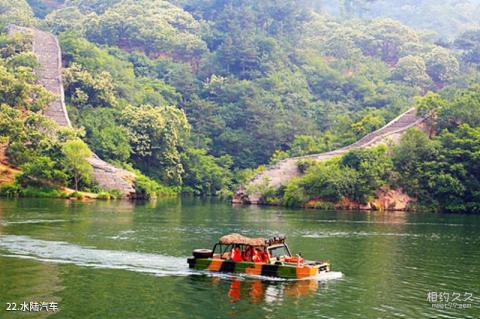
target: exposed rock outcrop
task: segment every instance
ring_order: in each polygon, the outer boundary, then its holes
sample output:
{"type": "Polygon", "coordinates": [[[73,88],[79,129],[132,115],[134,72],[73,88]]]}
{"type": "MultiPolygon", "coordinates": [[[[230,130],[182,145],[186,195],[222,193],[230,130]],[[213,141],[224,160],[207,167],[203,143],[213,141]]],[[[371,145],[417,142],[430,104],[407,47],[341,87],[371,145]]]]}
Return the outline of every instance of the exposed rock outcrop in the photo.
{"type": "Polygon", "coordinates": [[[391,189],[385,188],[381,188],[376,192],[376,196],[366,204],[359,203],[345,198],[337,203],[333,203],[336,209],[370,210],[381,211],[404,211],[408,210],[412,208],[416,202],[416,200],[406,194],[401,190],[391,189]]]}
{"type": "MultiPolygon", "coordinates": [[[[42,85],[55,96],[55,100],[46,108],[44,114],[56,122],[59,126],[71,126],[64,100],[64,93],[61,72],[62,67],[61,50],[57,39],[53,34],[33,28],[29,28],[10,25],[7,31],[11,34],[16,33],[27,33],[32,35],[32,48],[35,55],[37,56],[40,67],[35,72],[38,78],[38,82],[42,85]]],[[[127,197],[133,196],[135,192],[133,185],[135,178],[134,174],[123,169],[117,168],[110,164],[102,160],[98,156],[94,155],[88,159],[94,170],[93,177],[100,187],[107,190],[117,190],[127,197]]]]}
{"type": "Polygon", "coordinates": [[[258,174],[249,182],[236,191],[232,199],[232,203],[259,204],[261,199],[261,194],[254,192],[248,192],[249,189],[254,189],[259,185],[267,181],[271,187],[278,188],[285,184],[293,178],[302,175],[298,169],[298,163],[300,160],[311,159],[320,161],[324,161],[345,153],[352,149],[376,146],[380,144],[398,143],[402,134],[410,128],[415,127],[425,130],[425,119],[417,116],[415,107],[407,111],[396,118],[383,127],[367,135],[355,143],[337,150],[320,154],[309,155],[305,156],[285,159],[269,167],[262,172],[258,174]]]}

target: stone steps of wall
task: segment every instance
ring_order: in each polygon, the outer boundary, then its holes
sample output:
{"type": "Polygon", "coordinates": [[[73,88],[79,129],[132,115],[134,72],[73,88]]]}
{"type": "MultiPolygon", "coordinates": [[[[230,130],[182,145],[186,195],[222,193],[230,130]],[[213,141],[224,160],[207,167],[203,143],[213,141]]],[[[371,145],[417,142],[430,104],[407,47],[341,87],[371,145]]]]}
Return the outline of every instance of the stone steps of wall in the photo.
{"type": "MultiPolygon", "coordinates": [[[[54,94],[56,98],[47,108],[44,112],[45,115],[53,120],[61,126],[71,126],[64,102],[63,89],[63,84],[61,74],[61,68],[62,64],[60,48],[56,37],[50,33],[35,29],[13,26],[9,26],[9,33],[22,32],[32,34],[33,46],[33,52],[37,56],[40,67],[35,72],[38,78],[38,83],[54,94]]],[[[134,193],[133,182],[135,178],[134,174],[125,170],[117,168],[94,155],[89,161],[93,168],[93,176],[95,180],[103,189],[110,190],[118,190],[125,195],[130,195],[134,193]]]]}
{"type": "Polygon", "coordinates": [[[287,159],[280,161],[276,164],[269,167],[261,173],[256,175],[247,185],[242,187],[235,192],[232,202],[237,203],[248,202],[256,204],[260,198],[260,194],[247,194],[246,191],[249,187],[262,183],[266,178],[270,185],[277,188],[294,178],[300,176],[298,169],[298,160],[313,159],[321,161],[327,160],[356,148],[367,147],[379,140],[387,138],[392,134],[405,131],[409,128],[422,122],[424,120],[416,115],[416,110],[412,108],[387,124],[378,130],[367,135],[358,141],[348,146],[333,151],[320,154],[309,155],[301,157],[287,159]]]}

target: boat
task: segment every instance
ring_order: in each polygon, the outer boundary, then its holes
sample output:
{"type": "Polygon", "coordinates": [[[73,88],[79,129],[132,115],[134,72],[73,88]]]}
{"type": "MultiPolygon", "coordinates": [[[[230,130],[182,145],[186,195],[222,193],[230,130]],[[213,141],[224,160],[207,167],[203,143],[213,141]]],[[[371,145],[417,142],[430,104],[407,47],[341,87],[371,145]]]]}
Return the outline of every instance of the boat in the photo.
{"type": "Polygon", "coordinates": [[[260,238],[251,238],[236,233],[222,236],[212,249],[194,249],[191,256],[187,260],[190,269],[203,270],[215,272],[233,273],[292,279],[299,279],[313,277],[321,273],[330,272],[330,265],[328,261],[310,261],[304,260],[300,254],[293,256],[286,242],[286,236],[277,236],[268,239],[260,238]]]}

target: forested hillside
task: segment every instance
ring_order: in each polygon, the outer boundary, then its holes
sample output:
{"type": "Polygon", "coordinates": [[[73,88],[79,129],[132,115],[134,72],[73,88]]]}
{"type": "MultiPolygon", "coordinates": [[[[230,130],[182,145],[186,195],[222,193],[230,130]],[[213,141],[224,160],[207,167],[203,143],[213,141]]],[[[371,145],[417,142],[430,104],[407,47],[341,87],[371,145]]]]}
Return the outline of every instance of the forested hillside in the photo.
{"type": "Polygon", "coordinates": [[[434,32],[436,37],[446,40],[454,38],[463,32],[469,29],[478,28],[480,25],[478,18],[480,11],[480,1],[476,0],[448,0],[444,1],[424,0],[348,0],[342,1],[316,0],[314,1],[305,1],[305,3],[315,10],[332,14],[344,18],[364,18],[387,17],[392,18],[418,30],[421,29],[427,31],[434,32]]]}
{"type": "MultiPolygon", "coordinates": [[[[479,2],[469,1],[442,4],[432,1],[421,1],[417,4],[394,1],[327,1],[179,0],[175,1],[147,0],[49,0],[0,0],[0,23],[4,27],[10,23],[41,28],[58,34],[63,53],[65,94],[68,110],[78,137],[82,137],[91,150],[107,161],[143,174],[152,179],[142,178],[144,192],[155,193],[163,185],[174,190],[198,194],[229,194],[236,183],[243,183],[258,166],[274,162],[285,157],[324,152],[349,144],[383,125],[414,104],[416,99],[430,91],[439,93],[446,101],[455,101],[462,92],[479,80],[480,53],[480,30],[475,19],[479,2]]],[[[33,73],[34,59],[25,50],[11,49],[19,40],[3,35],[0,45],[5,79],[2,83],[0,98],[3,109],[24,114],[21,118],[36,115],[46,104],[38,96],[22,101],[9,100],[9,85],[16,81],[29,88],[34,87],[33,73]]],[[[34,157],[47,156],[65,176],[64,182],[71,185],[73,179],[55,154],[37,154],[31,158],[14,163],[24,169],[35,163],[34,157]]],[[[9,139],[7,153],[11,157],[15,144],[9,139]]],[[[82,188],[95,189],[86,177],[82,188]]],[[[474,102],[467,112],[479,111],[479,105],[474,102]]],[[[7,119],[5,110],[0,121],[13,121],[14,114],[7,119]]],[[[1,128],[0,135],[7,137],[14,134],[1,128]]],[[[464,121],[456,121],[454,127],[459,127],[464,121]]]]}

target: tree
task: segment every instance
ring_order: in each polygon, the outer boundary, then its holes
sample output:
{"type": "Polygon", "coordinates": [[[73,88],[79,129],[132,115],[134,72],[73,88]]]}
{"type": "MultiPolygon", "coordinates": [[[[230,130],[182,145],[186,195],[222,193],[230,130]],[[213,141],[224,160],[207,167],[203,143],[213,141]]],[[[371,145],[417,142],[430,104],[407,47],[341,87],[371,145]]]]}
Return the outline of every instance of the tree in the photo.
{"type": "Polygon", "coordinates": [[[28,3],[24,0],[0,0],[0,25],[5,26],[11,24],[15,24],[23,26],[29,26],[34,24],[33,13],[31,8],[28,3]]]}
{"type": "Polygon", "coordinates": [[[364,136],[373,131],[378,129],[384,125],[384,123],[383,119],[382,119],[377,116],[370,114],[368,114],[365,116],[359,121],[352,124],[351,128],[357,138],[358,139],[364,136]]]}
{"type": "Polygon", "coordinates": [[[480,64],[480,30],[469,30],[460,35],[454,42],[455,47],[463,51],[462,60],[468,63],[476,64],[480,64]]]}
{"type": "Polygon", "coordinates": [[[187,148],[182,153],[182,165],[185,171],[183,175],[183,191],[187,193],[192,193],[198,195],[216,195],[221,191],[226,191],[232,183],[232,174],[230,170],[233,162],[230,156],[224,156],[217,158],[207,154],[206,150],[187,148]]]}
{"type": "Polygon", "coordinates": [[[441,144],[439,155],[433,160],[425,164],[424,170],[425,186],[433,198],[441,209],[450,212],[463,212],[480,213],[480,155],[480,128],[472,128],[467,124],[463,124],[456,131],[452,132],[445,131],[440,135],[439,140],[441,144]]]}
{"type": "Polygon", "coordinates": [[[118,124],[117,120],[120,116],[120,112],[117,110],[109,108],[100,108],[89,107],[83,111],[81,116],[78,119],[78,123],[85,128],[85,140],[96,154],[106,161],[110,160],[124,162],[129,160],[132,150],[129,139],[128,132],[126,128],[118,124]]]}
{"type": "Polygon", "coordinates": [[[461,124],[467,124],[472,127],[476,127],[480,126],[480,85],[476,84],[468,88],[455,91],[455,93],[445,99],[438,109],[438,114],[436,119],[437,125],[437,133],[444,129],[452,131],[456,130],[461,124]]]}
{"type": "Polygon", "coordinates": [[[305,189],[305,193],[310,198],[319,198],[332,201],[337,201],[345,197],[353,199],[357,199],[357,193],[356,189],[358,181],[359,175],[355,169],[348,167],[343,167],[336,161],[324,163],[319,163],[308,169],[305,176],[301,180],[300,185],[305,189]]]}
{"type": "Polygon", "coordinates": [[[31,161],[22,166],[22,172],[17,178],[17,182],[23,186],[29,185],[34,186],[41,186],[46,185],[55,187],[64,186],[66,182],[67,178],[67,174],[60,170],[56,162],[50,158],[46,156],[40,156],[36,157],[31,161]]]}
{"type": "Polygon", "coordinates": [[[451,81],[458,75],[459,71],[459,65],[458,61],[454,55],[450,53],[446,48],[436,47],[427,55],[426,60],[427,73],[432,79],[434,81],[438,83],[447,83],[451,81]]]}
{"type": "Polygon", "coordinates": [[[352,198],[361,202],[366,202],[370,197],[374,196],[376,191],[382,186],[388,184],[393,166],[391,159],[387,153],[387,149],[383,144],[374,148],[364,149],[354,149],[345,154],[341,159],[340,164],[344,168],[349,168],[353,169],[359,174],[355,186],[355,193],[352,198]]]}
{"type": "Polygon", "coordinates": [[[380,58],[385,62],[394,66],[401,57],[402,51],[403,49],[412,43],[419,43],[419,38],[417,33],[413,30],[392,19],[375,19],[369,23],[368,23],[361,37],[356,38],[358,44],[367,55],[375,56],[380,58]]]}
{"type": "Polygon", "coordinates": [[[426,68],[425,61],[421,57],[409,55],[400,59],[397,64],[393,73],[394,78],[408,83],[413,85],[420,86],[424,86],[429,82],[429,78],[426,72],[426,68]]]}
{"type": "Polygon", "coordinates": [[[87,17],[82,14],[78,8],[74,7],[68,7],[56,10],[46,16],[44,21],[50,30],[55,33],[59,33],[71,30],[83,33],[85,18],[87,17]]]}
{"type": "Polygon", "coordinates": [[[200,30],[200,25],[190,14],[166,1],[157,0],[140,2],[131,0],[124,0],[113,6],[109,7],[100,15],[89,15],[86,24],[86,35],[89,40],[101,44],[116,45],[127,50],[137,49],[143,51],[150,57],[154,58],[166,55],[180,61],[191,62],[201,56],[206,50],[206,46],[199,36],[200,30]]]}
{"type": "Polygon", "coordinates": [[[86,144],[82,140],[78,139],[74,139],[68,141],[63,144],[62,148],[62,152],[65,157],[65,165],[67,169],[71,175],[73,179],[75,190],[78,191],[80,182],[87,183],[91,181],[92,167],[87,159],[92,156],[92,153],[86,144]]]}
{"type": "Polygon", "coordinates": [[[181,186],[183,169],[179,151],[186,139],[189,133],[190,127],[184,112],[176,107],[170,106],[160,106],[156,107],[149,105],[137,107],[129,106],[122,111],[121,118],[121,123],[127,129],[132,149],[132,159],[138,167],[149,175],[163,182],[173,186],[181,186]]]}
{"type": "Polygon", "coordinates": [[[78,107],[94,106],[95,107],[113,107],[117,106],[117,101],[111,75],[107,72],[101,72],[97,74],[93,74],[86,70],[80,65],[73,63],[70,67],[64,70],[65,91],[69,102],[78,107]]]}
{"type": "Polygon", "coordinates": [[[415,105],[417,109],[417,114],[427,119],[426,123],[430,131],[429,136],[432,137],[437,131],[438,117],[441,112],[448,106],[448,103],[437,94],[432,92],[428,92],[425,96],[421,98],[417,98],[415,105]]]}
{"type": "Polygon", "coordinates": [[[425,182],[423,178],[425,164],[437,158],[439,143],[430,139],[425,133],[415,129],[410,129],[401,137],[400,144],[393,148],[392,158],[396,171],[399,172],[398,177],[398,185],[411,196],[424,201],[431,199],[425,187],[425,182]]]}

